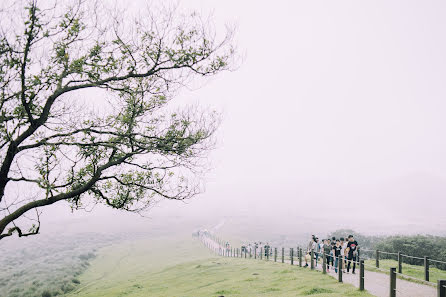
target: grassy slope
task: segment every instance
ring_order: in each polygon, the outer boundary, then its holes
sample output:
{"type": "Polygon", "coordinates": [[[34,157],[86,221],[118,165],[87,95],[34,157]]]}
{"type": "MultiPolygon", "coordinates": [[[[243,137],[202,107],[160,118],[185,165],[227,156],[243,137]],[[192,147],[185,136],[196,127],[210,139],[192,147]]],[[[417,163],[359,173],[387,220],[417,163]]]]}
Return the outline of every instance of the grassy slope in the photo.
{"type": "Polygon", "coordinates": [[[181,296],[189,296],[194,297],[207,296],[305,296],[309,295],[338,297],[345,296],[372,296],[364,292],[360,292],[352,286],[340,284],[334,279],[328,276],[324,276],[319,272],[283,264],[245,259],[220,258],[213,255],[196,241],[188,237],[177,239],[155,239],[128,243],[117,246],[111,246],[102,250],[86,272],[80,277],[81,285],[79,289],[67,296],[98,296],[164,296],[168,297],[181,296]]]}
{"type": "MultiPolygon", "coordinates": [[[[424,266],[411,265],[403,263],[402,266],[402,273],[409,276],[422,280],[424,280],[424,266]]],[[[436,283],[438,279],[446,279],[446,271],[438,269],[434,267],[430,267],[430,282],[436,283]]],[[[381,259],[379,264],[381,269],[388,271],[392,267],[398,267],[398,262],[394,260],[385,259],[381,259]]],[[[367,265],[375,266],[375,260],[366,260],[365,263],[367,265]]],[[[366,266],[366,269],[378,271],[378,270],[366,266]]],[[[412,280],[411,278],[407,280],[412,280]]]]}

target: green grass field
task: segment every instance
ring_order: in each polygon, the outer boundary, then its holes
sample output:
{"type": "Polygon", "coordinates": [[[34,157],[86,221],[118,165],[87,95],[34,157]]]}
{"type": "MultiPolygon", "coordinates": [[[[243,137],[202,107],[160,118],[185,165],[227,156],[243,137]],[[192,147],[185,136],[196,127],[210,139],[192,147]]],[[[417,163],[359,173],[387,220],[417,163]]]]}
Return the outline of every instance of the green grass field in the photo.
{"type": "Polygon", "coordinates": [[[372,296],[366,292],[362,292],[350,285],[340,284],[334,279],[319,272],[284,264],[248,259],[223,258],[213,255],[196,240],[189,237],[185,237],[178,239],[160,238],[148,240],[142,240],[108,247],[99,251],[97,258],[92,261],[90,267],[80,277],[81,284],[76,290],[67,296],[87,297],[114,296],[161,296],[171,297],[180,296],[184,297],[217,296],[311,296],[372,296]]]}
{"type": "MultiPolygon", "coordinates": [[[[424,280],[424,266],[411,265],[403,263],[402,266],[402,273],[409,276],[420,280],[424,280]]],[[[436,283],[438,279],[446,279],[446,271],[442,270],[432,267],[430,267],[430,282],[436,283]]],[[[380,263],[380,269],[387,271],[392,267],[398,267],[398,262],[395,260],[385,259],[381,259],[379,265],[380,263]]],[[[365,263],[367,265],[375,266],[375,260],[366,260],[365,263]]],[[[380,271],[371,267],[366,265],[366,270],[380,271]]],[[[413,281],[410,277],[406,279],[413,281]]]]}

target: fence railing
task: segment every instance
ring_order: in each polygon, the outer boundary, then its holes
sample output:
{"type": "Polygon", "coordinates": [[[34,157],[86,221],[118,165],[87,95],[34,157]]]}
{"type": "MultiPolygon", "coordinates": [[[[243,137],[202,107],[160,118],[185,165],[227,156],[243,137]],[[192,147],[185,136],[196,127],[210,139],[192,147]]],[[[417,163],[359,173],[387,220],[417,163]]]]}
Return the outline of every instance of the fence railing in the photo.
{"type": "MultiPolygon", "coordinates": [[[[411,278],[417,281],[426,283],[437,287],[437,297],[446,297],[446,280],[438,280],[436,284],[429,281],[429,261],[441,264],[446,264],[446,262],[430,259],[427,257],[418,257],[406,255],[399,252],[397,253],[367,250],[362,249],[362,252],[375,252],[376,258],[375,265],[371,265],[365,264],[363,257],[358,257],[351,259],[347,259],[342,255],[333,258],[335,265],[332,265],[336,272],[337,278],[339,282],[343,282],[343,271],[346,265],[352,264],[354,266],[359,265],[359,281],[358,286],[361,291],[365,289],[365,269],[376,270],[389,274],[389,297],[396,297],[397,289],[397,275],[406,278],[411,278]],[[404,274],[402,269],[403,257],[418,259],[423,260],[424,266],[424,281],[404,274]],[[397,267],[392,267],[387,271],[379,267],[380,259],[382,254],[396,256],[398,263],[397,267]]],[[[303,266],[304,255],[302,247],[291,248],[285,249],[284,247],[280,248],[274,247],[261,248],[254,247],[250,248],[246,247],[234,248],[226,245],[226,241],[222,240],[212,233],[199,233],[197,236],[205,246],[218,255],[226,257],[230,257],[271,261],[291,264],[294,266],[296,262],[299,267],[303,266]]],[[[327,274],[327,261],[332,255],[323,253],[317,253],[312,249],[309,254],[309,259],[305,258],[305,263],[309,262],[310,269],[314,270],[319,257],[322,257],[322,273],[327,274]]]]}
{"type": "MultiPolygon", "coordinates": [[[[428,256],[420,257],[408,255],[404,254],[400,252],[388,252],[377,250],[373,250],[361,249],[361,253],[366,253],[369,259],[375,259],[375,268],[380,268],[380,259],[391,259],[397,261],[397,273],[405,276],[410,278],[411,276],[404,274],[403,267],[403,263],[413,265],[412,268],[416,266],[422,267],[423,271],[423,281],[430,282],[430,268],[435,267],[442,270],[446,270],[446,262],[429,258],[428,256]]],[[[418,280],[422,280],[420,279],[416,278],[418,280]]]]}

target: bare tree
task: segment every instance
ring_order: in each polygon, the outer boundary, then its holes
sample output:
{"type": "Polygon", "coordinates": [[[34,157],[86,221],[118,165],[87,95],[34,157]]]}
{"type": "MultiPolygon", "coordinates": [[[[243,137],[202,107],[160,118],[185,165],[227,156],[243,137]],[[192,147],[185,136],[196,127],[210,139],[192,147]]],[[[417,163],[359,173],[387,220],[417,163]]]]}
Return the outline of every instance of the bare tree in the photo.
{"type": "Polygon", "coordinates": [[[83,208],[86,204],[101,203],[124,211],[141,212],[161,198],[180,200],[191,198],[201,191],[199,173],[204,164],[203,158],[212,146],[212,136],[218,124],[218,116],[211,112],[201,111],[197,108],[175,110],[168,105],[180,87],[190,85],[194,78],[214,75],[234,65],[233,30],[227,29],[220,41],[211,22],[196,13],[183,13],[178,8],[154,7],[138,16],[108,8],[104,3],[78,0],[67,4],[47,1],[16,1],[2,2],[0,14],[0,154],[2,162],[0,169],[0,239],[16,234],[21,237],[39,233],[41,208],[63,200],[68,201],[73,208],[83,208]],[[23,218],[28,218],[36,222],[31,223],[23,218]]]}

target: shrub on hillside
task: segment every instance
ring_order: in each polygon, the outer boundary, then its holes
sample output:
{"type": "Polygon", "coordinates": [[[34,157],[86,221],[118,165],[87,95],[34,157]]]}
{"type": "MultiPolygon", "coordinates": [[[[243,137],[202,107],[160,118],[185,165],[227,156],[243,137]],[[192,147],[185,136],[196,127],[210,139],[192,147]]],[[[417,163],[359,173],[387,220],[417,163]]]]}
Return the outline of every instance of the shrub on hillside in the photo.
{"type": "MultiPolygon", "coordinates": [[[[376,249],[386,252],[400,252],[403,254],[422,258],[426,256],[432,259],[446,262],[446,237],[433,236],[429,235],[417,235],[413,236],[393,236],[385,238],[383,241],[376,245],[376,249]]],[[[404,257],[403,256],[404,262],[411,264],[419,265],[421,264],[420,260],[404,257]]],[[[431,263],[441,269],[446,270],[446,264],[431,263]]]]}
{"type": "Polygon", "coordinates": [[[72,278],[72,282],[75,284],[80,284],[80,281],[78,279],[74,278],[73,280],[72,278]]]}

